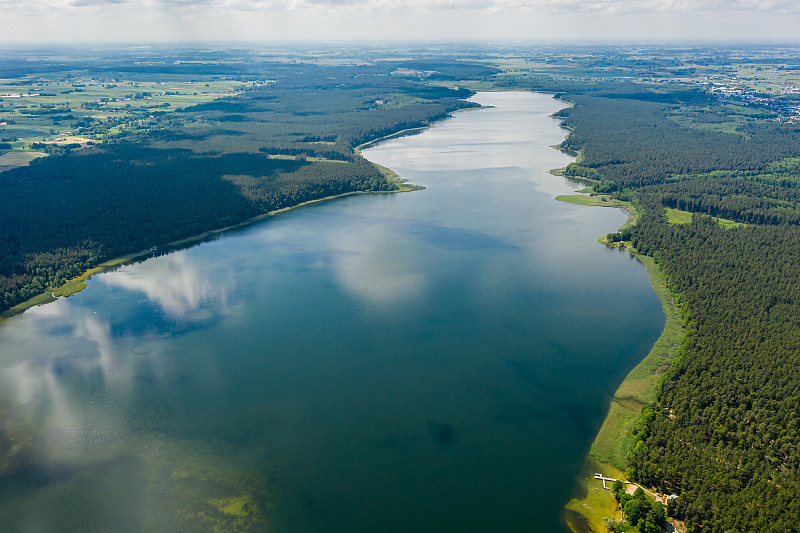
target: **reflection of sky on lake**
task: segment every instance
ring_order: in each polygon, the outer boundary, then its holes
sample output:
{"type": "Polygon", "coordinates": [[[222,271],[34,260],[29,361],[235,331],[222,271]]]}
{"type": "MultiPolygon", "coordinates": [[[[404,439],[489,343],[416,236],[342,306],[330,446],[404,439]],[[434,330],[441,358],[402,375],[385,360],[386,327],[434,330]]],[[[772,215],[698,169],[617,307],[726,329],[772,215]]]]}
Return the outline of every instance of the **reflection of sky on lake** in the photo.
{"type": "Polygon", "coordinates": [[[186,251],[179,251],[131,266],[124,266],[110,275],[98,275],[99,282],[111,287],[122,289],[127,291],[143,293],[151,304],[161,309],[168,317],[184,321],[197,322],[208,320],[214,312],[224,312],[229,308],[228,291],[231,280],[230,276],[221,275],[219,270],[204,269],[202,273],[198,264],[193,263],[186,251]]]}
{"type": "Polygon", "coordinates": [[[129,433],[128,405],[137,401],[142,389],[169,385],[174,379],[171,361],[163,356],[160,339],[206,327],[214,320],[231,312],[230,294],[232,277],[222,269],[203,269],[185,250],[94,276],[92,291],[28,310],[23,316],[14,318],[2,330],[3,353],[0,374],[2,404],[15,405],[15,421],[36,434],[42,462],[69,464],[96,460],[96,454],[129,433]],[[98,306],[98,298],[121,303],[117,306],[98,306]]]}
{"type": "Polygon", "coordinates": [[[60,463],[70,464],[93,461],[97,451],[113,442],[127,431],[125,419],[115,412],[115,404],[107,402],[107,392],[113,390],[115,396],[124,395],[130,384],[132,362],[122,355],[111,333],[109,323],[100,319],[91,310],[72,305],[69,298],[26,312],[25,321],[3,330],[4,352],[23,356],[2,358],[0,376],[3,404],[15,405],[14,420],[35,434],[41,461],[49,464],[60,463]],[[94,401],[88,401],[83,386],[88,386],[94,401]]]}
{"type": "Polygon", "coordinates": [[[404,240],[405,236],[396,237],[396,229],[389,227],[385,222],[372,225],[357,232],[334,236],[337,252],[333,256],[332,266],[341,285],[354,296],[366,299],[377,304],[391,304],[425,291],[428,281],[427,270],[431,267],[419,261],[417,257],[404,254],[397,240],[404,240]]]}

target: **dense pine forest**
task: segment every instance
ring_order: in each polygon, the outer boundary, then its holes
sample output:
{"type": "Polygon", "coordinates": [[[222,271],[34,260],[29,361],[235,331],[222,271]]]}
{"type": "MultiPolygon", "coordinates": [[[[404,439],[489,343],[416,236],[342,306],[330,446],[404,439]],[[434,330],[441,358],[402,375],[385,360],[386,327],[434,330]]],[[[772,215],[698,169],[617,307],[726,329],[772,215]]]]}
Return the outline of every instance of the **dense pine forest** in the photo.
{"type": "MultiPolygon", "coordinates": [[[[237,94],[168,113],[130,112],[125,123],[102,145],[75,150],[72,146],[41,145],[52,155],[0,174],[0,226],[7,228],[0,243],[0,312],[59,285],[88,268],[112,258],[243,221],[260,214],[329,196],[358,191],[393,191],[398,187],[354,150],[361,143],[403,130],[421,127],[472,104],[464,100],[471,91],[430,84],[430,79],[447,80],[451,76],[483,76],[497,71],[490,67],[464,62],[402,62],[409,75],[393,75],[400,64],[388,60],[372,67],[326,66],[286,63],[261,63],[232,67],[243,79],[271,77],[270,83],[254,85],[237,94]],[[418,69],[437,69],[421,78],[418,69]]],[[[147,75],[170,75],[185,68],[168,64],[146,68],[147,75]]],[[[118,76],[132,67],[110,61],[103,72],[118,76]]],[[[207,65],[211,71],[193,72],[201,76],[215,72],[216,65],[207,65]]],[[[6,74],[16,73],[12,64],[6,74]]]]}
{"type": "Polygon", "coordinates": [[[582,153],[582,159],[567,169],[567,174],[597,179],[596,190],[639,201],[643,215],[630,232],[634,248],[655,258],[665,273],[684,310],[688,332],[679,360],[660,382],[657,404],[647,407],[629,457],[628,474],[634,481],[680,497],[670,502],[669,515],[685,521],[688,531],[703,532],[797,531],[800,520],[800,278],[800,165],[800,125],[777,122],[772,115],[742,122],[728,132],[707,128],[708,122],[682,123],[676,119],[704,109],[710,117],[731,116],[732,110],[700,93],[669,92],[626,84],[618,88],[596,85],[564,94],[575,106],[558,113],[572,130],[562,147],[582,153]],[[665,214],[666,207],[692,212],[692,223],[670,225],[665,214]],[[736,227],[722,227],[712,216],[745,223],[736,227]]]}

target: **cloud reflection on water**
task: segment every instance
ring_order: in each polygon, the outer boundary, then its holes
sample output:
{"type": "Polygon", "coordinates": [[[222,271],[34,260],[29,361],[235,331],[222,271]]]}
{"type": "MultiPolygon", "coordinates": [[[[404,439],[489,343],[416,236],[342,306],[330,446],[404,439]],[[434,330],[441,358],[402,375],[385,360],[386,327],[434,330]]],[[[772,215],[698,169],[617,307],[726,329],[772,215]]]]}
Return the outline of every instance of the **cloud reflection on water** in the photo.
{"type": "Polygon", "coordinates": [[[204,320],[209,318],[210,313],[229,310],[229,288],[232,284],[231,278],[218,276],[212,280],[211,273],[220,271],[207,268],[202,270],[198,264],[192,260],[186,251],[178,251],[134,265],[129,265],[107,275],[98,276],[98,281],[108,286],[133,291],[142,292],[152,304],[159,307],[171,318],[185,320],[204,320]]]}
{"type": "MultiPolygon", "coordinates": [[[[145,329],[137,333],[134,324],[139,309],[128,302],[118,306],[93,306],[91,300],[61,298],[55,302],[29,310],[23,316],[15,317],[13,327],[4,327],[0,363],[0,406],[18,433],[30,435],[36,462],[47,465],[70,465],[89,464],[108,454],[132,431],[127,413],[141,396],[167,387],[173,377],[173,366],[159,348],[159,330],[145,329]]],[[[229,311],[230,276],[219,269],[203,268],[200,260],[194,261],[184,250],[96,276],[94,280],[108,287],[143,293],[150,304],[162,310],[165,316],[182,323],[203,323],[229,311]]]]}
{"type": "Polygon", "coordinates": [[[127,432],[127,422],[116,410],[111,397],[125,396],[132,369],[131,362],[120,356],[108,322],[102,320],[88,309],[73,305],[65,298],[51,304],[30,310],[11,328],[7,328],[3,361],[7,366],[0,368],[1,402],[15,426],[32,435],[32,444],[38,462],[48,465],[68,465],[87,464],[95,460],[97,453],[105,450],[123,434],[127,432]],[[26,353],[24,358],[7,357],[15,353],[26,353]]]}
{"type": "Polygon", "coordinates": [[[330,236],[336,240],[333,245],[338,252],[333,254],[332,268],[342,286],[352,295],[375,304],[386,305],[413,298],[426,290],[430,277],[424,259],[414,254],[405,253],[413,248],[403,245],[404,236],[398,236],[395,229],[389,228],[384,222],[366,227],[357,232],[351,232],[330,236]]]}

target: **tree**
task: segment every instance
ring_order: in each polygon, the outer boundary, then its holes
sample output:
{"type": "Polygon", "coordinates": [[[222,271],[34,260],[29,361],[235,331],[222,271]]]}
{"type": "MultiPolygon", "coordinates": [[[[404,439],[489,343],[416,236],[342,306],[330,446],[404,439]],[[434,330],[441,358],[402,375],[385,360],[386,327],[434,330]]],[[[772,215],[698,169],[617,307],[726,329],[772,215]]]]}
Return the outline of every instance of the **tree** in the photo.
{"type": "Polygon", "coordinates": [[[612,485],[612,489],[611,489],[614,495],[618,502],[620,499],[620,494],[624,491],[625,485],[623,481],[619,480],[615,480],[613,484],[612,485]]]}

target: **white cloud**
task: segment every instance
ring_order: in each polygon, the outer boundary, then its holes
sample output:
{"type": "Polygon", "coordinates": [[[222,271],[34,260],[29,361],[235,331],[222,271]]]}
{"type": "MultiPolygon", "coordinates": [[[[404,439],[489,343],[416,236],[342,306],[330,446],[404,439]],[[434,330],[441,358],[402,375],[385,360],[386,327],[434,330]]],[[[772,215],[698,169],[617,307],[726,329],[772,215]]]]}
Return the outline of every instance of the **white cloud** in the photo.
{"type": "Polygon", "coordinates": [[[2,0],[0,6],[6,12],[50,12],[61,10],[131,9],[180,10],[208,10],[223,14],[228,10],[268,11],[274,15],[310,10],[329,13],[359,11],[366,14],[375,13],[397,12],[405,14],[444,11],[484,11],[499,12],[541,10],[555,12],[652,13],[731,12],[763,12],[800,13],[800,3],[793,0],[291,0],[287,1],[271,0],[29,0],[25,2],[2,0]]]}
{"type": "Polygon", "coordinates": [[[286,0],[26,0],[0,0],[0,9],[5,19],[0,42],[85,41],[113,41],[144,42],[203,40],[295,41],[302,40],[471,40],[489,39],[568,40],[574,39],[705,40],[759,40],[779,39],[796,41],[800,14],[800,3],[795,0],[286,0]]]}

